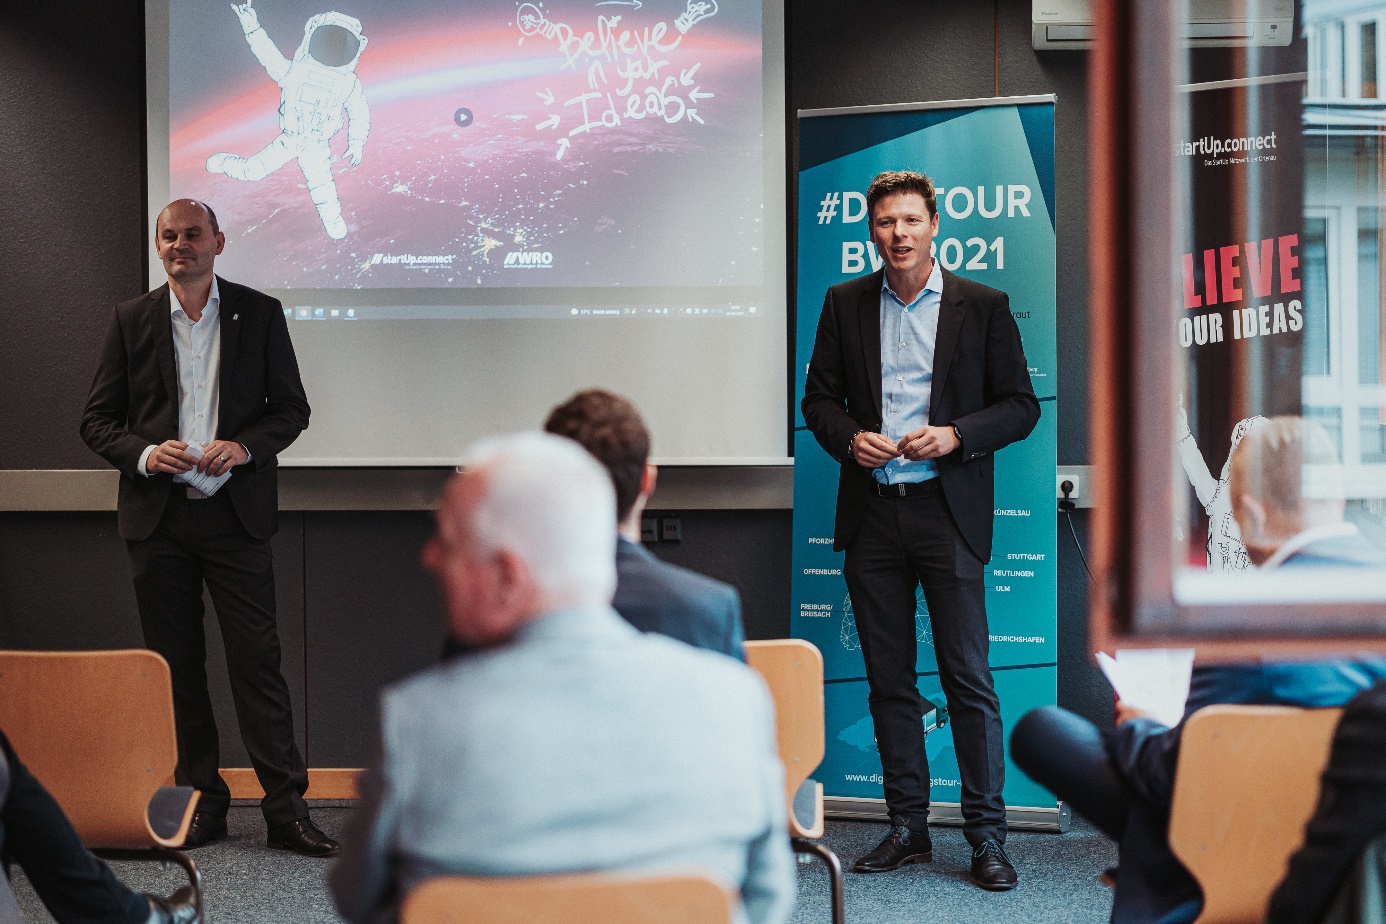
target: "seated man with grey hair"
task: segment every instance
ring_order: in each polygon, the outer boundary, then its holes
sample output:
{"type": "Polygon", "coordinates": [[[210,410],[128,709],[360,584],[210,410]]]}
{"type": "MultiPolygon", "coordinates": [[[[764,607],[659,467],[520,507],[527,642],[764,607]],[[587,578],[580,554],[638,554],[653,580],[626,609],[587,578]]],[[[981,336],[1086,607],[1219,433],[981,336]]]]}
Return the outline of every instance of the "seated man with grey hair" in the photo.
{"type": "Polygon", "coordinates": [[[438,875],[509,876],[608,870],[691,870],[707,873],[740,894],[737,920],[775,924],[786,920],[793,906],[795,882],[771,700],[762,680],[743,664],[632,628],[610,608],[615,582],[616,517],[613,485],[605,470],[575,442],[533,432],[490,440],[476,446],[445,490],[423,560],[438,582],[452,633],[470,650],[386,689],[380,700],[379,753],[361,784],[361,798],[329,881],[341,916],[352,922],[394,921],[399,902],[421,881],[438,875]]]}

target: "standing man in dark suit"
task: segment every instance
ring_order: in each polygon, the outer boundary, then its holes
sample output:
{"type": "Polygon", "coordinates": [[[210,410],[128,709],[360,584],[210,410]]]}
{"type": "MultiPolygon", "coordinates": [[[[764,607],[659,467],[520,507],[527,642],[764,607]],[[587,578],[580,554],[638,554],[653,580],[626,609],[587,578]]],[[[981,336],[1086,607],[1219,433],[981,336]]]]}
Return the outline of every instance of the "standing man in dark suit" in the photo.
{"type": "Polygon", "coordinates": [[[214,275],[214,261],[226,243],[210,206],[186,198],[169,204],[157,218],[155,247],[168,276],[167,284],[115,307],[81,425],[85,442],[120,471],[117,529],[128,545],[145,644],[168,660],[172,675],[179,754],[177,781],[203,793],[185,846],[198,847],[225,836],[230,793],[219,773],[219,740],[206,680],[202,592],[205,581],[220,623],[239,727],[265,796],[261,806],[269,829],[268,846],[314,856],[334,855],[339,847],[313,824],[303,797],[308,783],[306,767],[295,743],[289,692],[281,671],[270,538],[277,529],[277,457],[307,426],[310,412],[280,302],[214,275]],[[221,486],[199,480],[227,478],[221,486]]]}
{"type": "Polygon", "coordinates": [[[619,530],[617,548],[617,585],[613,606],[624,619],[642,631],[662,634],[701,648],[716,651],[744,661],[744,634],[739,596],[735,588],[692,571],[663,562],[640,546],[640,519],[656,484],[657,468],[648,462],[651,437],[637,409],[627,399],[603,389],[589,389],[579,392],[552,411],[545,424],[546,431],[575,440],[607,468],[616,489],[619,530]]]}
{"type": "Polygon", "coordinates": [[[841,463],[833,548],[846,551],[844,571],[863,651],[891,830],[879,846],[855,861],[854,872],[879,872],[933,859],[928,831],[929,782],[916,663],[915,589],[921,585],[929,609],[941,684],[948,702],[962,786],[964,833],[973,848],[971,874],[980,887],[997,891],[1013,888],[1018,877],[1003,847],[1007,828],[1002,794],[1004,765],[999,705],[988,664],[989,639],[982,572],[991,555],[994,452],[1032,432],[1040,413],[1006,294],[944,271],[930,255],[939,222],[933,183],[921,173],[890,172],[877,175],[866,194],[872,238],[884,262],[883,270],[831,287],[826,294],[801,405],[805,421],[822,447],[841,463]]]}

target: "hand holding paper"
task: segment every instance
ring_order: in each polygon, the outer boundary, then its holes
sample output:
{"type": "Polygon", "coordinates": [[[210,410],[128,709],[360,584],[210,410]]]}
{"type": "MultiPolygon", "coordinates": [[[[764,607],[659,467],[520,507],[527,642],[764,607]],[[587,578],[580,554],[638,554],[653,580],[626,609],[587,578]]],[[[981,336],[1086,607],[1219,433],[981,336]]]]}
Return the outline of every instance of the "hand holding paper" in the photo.
{"type": "Polygon", "coordinates": [[[1136,650],[1117,650],[1115,659],[1103,652],[1097,652],[1097,663],[1123,703],[1147,713],[1164,725],[1173,727],[1181,721],[1188,697],[1194,654],[1193,649],[1140,649],[1136,650]]]}
{"type": "MultiPolygon", "coordinates": [[[[189,485],[209,497],[213,495],[230,479],[232,472],[230,468],[218,477],[194,469],[174,475],[173,482],[189,485]]],[[[203,457],[204,453],[203,447],[194,443],[188,443],[186,453],[199,460],[203,457]]]]}

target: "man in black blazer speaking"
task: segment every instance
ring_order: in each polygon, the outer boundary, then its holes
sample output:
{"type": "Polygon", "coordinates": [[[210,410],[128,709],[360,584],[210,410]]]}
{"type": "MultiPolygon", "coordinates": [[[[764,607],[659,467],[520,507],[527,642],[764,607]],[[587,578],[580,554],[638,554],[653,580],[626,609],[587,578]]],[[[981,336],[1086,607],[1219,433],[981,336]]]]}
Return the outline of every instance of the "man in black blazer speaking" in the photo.
{"type": "Polygon", "coordinates": [[[806,424],[826,451],[841,463],[833,548],[846,551],[844,569],[865,663],[891,830],[879,846],[856,861],[855,872],[879,872],[933,859],[927,825],[930,784],[916,671],[915,590],[921,584],[930,615],[941,684],[949,705],[961,781],[964,833],[973,848],[972,875],[981,887],[998,891],[1014,887],[1018,877],[1005,851],[1004,762],[999,705],[989,667],[983,569],[992,552],[994,452],[1032,432],[1040,412],[1006,294],[944,271],[930,255],[939,220],[933,184],[922,173],[890,172],[876,176],[866,194],[872,240],[884,261],[883,270],[831,287],[826,294],[801,405],[806,424]]]}
{"type": "Polygon", "coordinates": [[[186,845],[197,847],[225,836],[230,793],[219,773],[219,740],[206,680],[202,593],[205,581],[219,620],[240,730],[265,796],[261,806],[269,829],[268,846],[314,856],[335,854],[338,846],[312,823],[303,797],[309,779],[295,742],[289,693],[281,672],[270,539],[277,529],[277,457],[308,425],[309,409],[280,301],[214,276],[214,262],[226,243],[211,207],[193,200],[177,200],[160,212],[156,227],[156,251],[167,271],[167,285],[115,306],[82,421],[81,434],[89,446],[119,470],[118,532],[127,542],[145,642],[168,661],[172,675],[179,756],[177,780],[203,793],[186,845]]]}

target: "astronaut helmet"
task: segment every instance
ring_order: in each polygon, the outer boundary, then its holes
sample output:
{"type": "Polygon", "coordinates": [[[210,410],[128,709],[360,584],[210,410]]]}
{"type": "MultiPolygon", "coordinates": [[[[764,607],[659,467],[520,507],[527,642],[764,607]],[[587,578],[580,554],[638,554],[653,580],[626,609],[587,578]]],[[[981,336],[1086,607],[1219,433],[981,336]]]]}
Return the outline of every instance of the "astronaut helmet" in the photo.
{"type": "Polygon", "coordinates": [[[333,11],[314,15],[305,23],[303,40],[295,55],[295,60],[310,59],[319,65],[347,72],[353,72],[369,40],[363,35],[361,22],[353,16],[333,11]]]}
{"type": "Polygon", "coordinates": [[[1233,449],[1253,430],[1271,422],[1265,416],[1255,415],[1237,422],[1231,436],[1231,445],[1233,449]]]}

